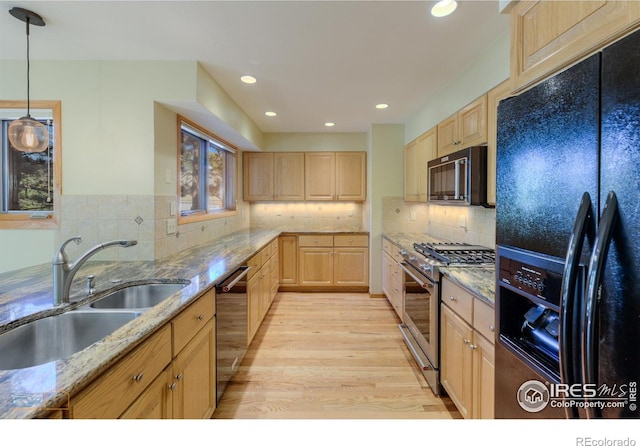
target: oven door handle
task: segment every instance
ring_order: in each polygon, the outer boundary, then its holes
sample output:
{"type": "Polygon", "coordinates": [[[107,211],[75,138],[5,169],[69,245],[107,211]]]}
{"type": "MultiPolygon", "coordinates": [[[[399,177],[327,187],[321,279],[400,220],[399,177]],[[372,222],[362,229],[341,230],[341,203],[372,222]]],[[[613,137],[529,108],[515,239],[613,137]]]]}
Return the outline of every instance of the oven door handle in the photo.
{"type": "Polygon", "coordinates": [[[407,263],[402,262],[399,264],[406,274],[407,274],[419,284],[422,288],[426,289],[433,288],[434,284],[427,279],[426,281],[422,278],[417,277],[415,273],[408,269],[410,267],[407,263]]]}

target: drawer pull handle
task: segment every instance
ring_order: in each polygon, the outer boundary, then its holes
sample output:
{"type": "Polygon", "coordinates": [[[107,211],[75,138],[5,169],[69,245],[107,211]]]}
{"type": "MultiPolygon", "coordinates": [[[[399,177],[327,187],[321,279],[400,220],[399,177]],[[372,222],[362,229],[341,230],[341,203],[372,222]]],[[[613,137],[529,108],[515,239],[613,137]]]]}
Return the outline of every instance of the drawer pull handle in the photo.
{"type": "Polygon", "coordinates": [[[495,330],[495,329],[494,325],[490,325],[489,328],[490,332],[494,332],[495,330]]]}
{"type": "Polygon", "coordinates": [[[179,374],[175,376],[175,378],[178,382],[179,381],[183,378],[183,374],[181,373],[179,373],[179,374]]]}
{"type": "Polygon", "coordinates": [[[169,390],[173,391],[174,390],[175,390],[177,386],[178,385],[174,382],[169,385],[168,386],[169,390]]]}
{"type": "Polygon", "coordinates": [[[196,316],[196,319],[200,321],[202,321],[204,319],[204,315],[202,314],[198,314],[200,315],[196,316]]]}
{"type": "Polygon", "coordinates": [[[470,344],[469,347],[472,351],[473,350],[477,349],[477,346],[473,344],[470,344]]]}
{"type": "Polygon", "coordinates": [[[463,339],[464,344],[470,344],[470,340],[465,338],[464,341],[463,339]]]}
{"type": "Polygon", "coordinates": [[[450,296],[450,300],[453,302],[457,301],[457,298],[453,296],[450,296]]]}
{"type": "Polygon", "coordinates": [[[141,382],[143,378],[144,374],[143,373],[139,373],[133,376],[133,381],[137,383],[141,382]]]}

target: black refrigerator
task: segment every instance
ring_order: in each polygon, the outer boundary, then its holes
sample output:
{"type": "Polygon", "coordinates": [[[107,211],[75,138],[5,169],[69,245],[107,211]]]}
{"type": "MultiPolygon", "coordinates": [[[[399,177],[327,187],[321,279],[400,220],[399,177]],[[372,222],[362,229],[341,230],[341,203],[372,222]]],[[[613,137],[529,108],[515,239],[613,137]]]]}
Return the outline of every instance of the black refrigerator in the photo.
{"type": "Polygon", "coordinates": [[[640,32],[636,32],[521,94],[501,101],[498,110],[496,237],[497,250],[496,303],[495,413],[497,418],[638,418],[637,384],[640,379],[640,171],[640,32]]]}

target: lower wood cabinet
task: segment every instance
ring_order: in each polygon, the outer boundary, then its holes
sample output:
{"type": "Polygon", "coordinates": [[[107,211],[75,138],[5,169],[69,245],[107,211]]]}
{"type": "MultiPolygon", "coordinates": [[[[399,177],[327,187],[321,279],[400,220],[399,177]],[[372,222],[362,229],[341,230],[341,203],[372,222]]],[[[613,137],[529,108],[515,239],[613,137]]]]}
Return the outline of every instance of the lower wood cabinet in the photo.
{"type": "Polygon", "coordinates": [[[119,418],[210,418],[216,408],[216,378],[215,295],[215,289],[204,294],[99,377],[70,400],[70,417],[75,418],[110,419],[119,418]]]}
{"type": "Polygon", "coordinates": [[[402,258],[399,253],[399,248],[387,240],[383,240],[382,267],[382,289],[388,300],[395,310],[398,317],[402,320],[404,316],[404,273],[398,263],[402,258]]]}
{"type": "Polygon", "coordinates": [[[490,419],[494,418],[494,357],[493,328],[493,308],[460,287],[454,284],[445,277],[442,281],[441,330],[441,383],[464,418],[477,418],[490,419]]]}
{"type": "Polygon", "coordinates": [[[356,234],[322,234],[312,235],[306,234],[298,236],[298,244],[299,248],[298,255],[299,266],[298,273],[298,285],[303,288],[351,289],[357,289],[368,287],[369,281],[369,260],[368,235],[356,234]]]}
{"type": "Polygon", "coordinates": [[[247,334],[248,344],[252,341],[271,305],[279,288],[279,240],[275,239],[259,252],[250,259],[249,263],[253,269],[250,273],[250,277],[247,281],[247,305],[248,307],[247,334]]]}

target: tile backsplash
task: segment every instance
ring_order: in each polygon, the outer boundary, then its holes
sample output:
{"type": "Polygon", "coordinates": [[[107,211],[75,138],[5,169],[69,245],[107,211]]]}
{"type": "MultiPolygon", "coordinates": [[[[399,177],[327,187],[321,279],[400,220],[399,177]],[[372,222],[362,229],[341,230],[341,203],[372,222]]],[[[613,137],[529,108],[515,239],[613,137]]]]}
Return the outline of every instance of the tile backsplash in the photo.
{"type": "Polygon", "coordinates": [[[199,244],[211,241],[223,235],[245,228],[249,226],[249,204],[242,201],[237,202],[237,214],[229,217],[188,224],[178,225],[175,233],[167,235],[167,221],[171,219],[177,220],[177,216],[170,216],[170,203],[178,201],[176,195],[62,195],[61,226],[56,235],[56,246],[60,245],[63,241],[75,236],[82,236],[81,244],[70,243],[65,250],[69,258],[73,260],[93,246],[107,241],[125,239],[138,241],[137,245],[127,248],[108,248],[92,257],[91,260],[153,260],[163,258],[199,244]]]}
{"type": "Polygon", "coordinates": [[[250,222],[252,227],[271,227],[284,228],[289,231],[300,230],[330,230],[359,231],[363,230],[363,204],[354,202],[266,202],[262,203],[251,203],[250,222]]]}
{"type": "Polygon", "coordinates": [[[453,206],[431,205],[424,203],[418,203],[404,202],[403,197],[383,197],[383,232],[390,232],[425,233],[451,241],[482,245],[495,248],[495,210],[476,206],[453,206]]]}

